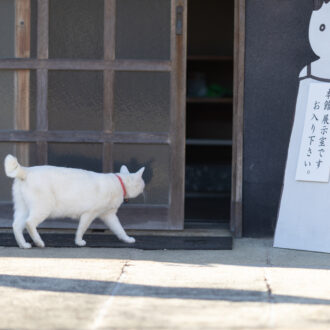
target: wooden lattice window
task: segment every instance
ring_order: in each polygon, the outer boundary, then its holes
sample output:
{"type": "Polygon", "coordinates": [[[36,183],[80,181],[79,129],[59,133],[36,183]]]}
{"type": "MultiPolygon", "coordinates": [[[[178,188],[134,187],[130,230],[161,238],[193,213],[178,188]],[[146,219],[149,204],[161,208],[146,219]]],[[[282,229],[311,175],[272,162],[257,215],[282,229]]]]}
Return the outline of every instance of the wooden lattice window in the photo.
{"type": "MultiPolygon", "coordinates": [[[[14,153],[24,165],[49,164],[84,168],[97,171],[118,171],[121,164],[127,164],[130,170],[136,170],[141,166],[146,166],[145,178],[147,183],[145,195],[123,207],[120,214],[121,220],[127,228],[159,229],[183,229],[184,181],[185,95],[186,13],[186,0],[0,0],[0,29],[5,32],[0,36],[0,99],[2,105],[0,127],[0,156],[2,160],[7,153],[14,153]]],[[[0,227],[8,227],[11,221],[10,182],[2,173],[0,181],[0,227]]],[[[69,222],[54,221],[44,223],[48,227],[69,227],[69,222]]]]}

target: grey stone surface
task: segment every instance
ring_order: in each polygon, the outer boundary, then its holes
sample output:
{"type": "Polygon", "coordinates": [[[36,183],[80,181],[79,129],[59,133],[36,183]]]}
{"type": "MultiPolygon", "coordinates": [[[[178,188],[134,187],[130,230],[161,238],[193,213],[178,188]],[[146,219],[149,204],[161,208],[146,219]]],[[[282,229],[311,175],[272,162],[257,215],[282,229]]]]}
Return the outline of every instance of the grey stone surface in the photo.
{"type": "Polygon", "coordinates": [[[271,239],[242,239],[236,240],[232,251],[145,251],[130,249],[56,249],[52,248],[24,250],[16,248],[0,248],[0,329],[230,329],[265,328],[286,329],[299,328],[314,329],[330,328],[330,287],[329,283],[330,255],[298,251],[273,249],[271,239]]]}

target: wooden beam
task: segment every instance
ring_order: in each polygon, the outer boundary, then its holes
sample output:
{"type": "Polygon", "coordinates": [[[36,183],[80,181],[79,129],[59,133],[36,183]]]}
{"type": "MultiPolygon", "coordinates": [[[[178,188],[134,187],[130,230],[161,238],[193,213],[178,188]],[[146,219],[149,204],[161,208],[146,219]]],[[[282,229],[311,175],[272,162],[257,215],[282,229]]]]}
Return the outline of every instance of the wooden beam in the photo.
{"type": "Polygon", "coordinates": [[[135,71],[170,72],[172,69],[171,62],[164,60],[116,60],[84,60],[76,59],[78,60],[64,59],[51,59],[47,60],[41,59],[0,59],[0,69],[38,69],[61,70],[97,70],[101,71],[105,70],[124,71],[135,71]]]}
{"type": "Polygon", "coordinates": [[[103,128],[105,132],[111,133],[113,129],[113,124],[114,102],[114,71],[110,70],[105,70],[103,74],[103,80],[104,86],[103,95],[104,93],[103,100],[103,115],[104,119],[103,122],[104,126],[103,128]]]}
{"type": "Polygon", "coordinates": [[[47,131],[48,129],[48,114],[47,109],[48,75],[48,71],[45,69],[38,69],[37,72],[37,130],[42,131],[47,131]]]}
{"type": "Polygon", "coordinates": [[[243,184],[243,120],[244,98],[244,71],[245,49],[245,0],[235,0],[235,12],[234,45],[234,93],[233,116],[233,136],[232,171],[232,183],[231,206],[231,229],[236,237],[241,237],[243,232],[242,206],[243,184]]]}
{"type": "Polygon", "coordinates": [[[145,132],[137,133],[128,133],[124,132],[110,133],[95,131],[48,131],[44,130],[34,131],[0,130],[0,142],[32,142],[43,141],[47,142],[72,143],[114,143],[121,144],[119,143],[128,144],[170,144],[170,138],[168,133],[143,133],[145,132]]]}
{"type": "Polygon", "coordinates": [[[48,50],[49,46],[48,42],[49,20],[49,0],[38,0],[38,8],[37,13],[38,11],[37,26],[37,53],[38,59],[48,59],[48,50]]]}
{"type": "Polygon", "coordinates": [[[37,161],[38,165],[43,165],[48,163],[48,146],[47,142],[38,140],[37,143],[37,161]]]}
{"type": "MultiPolygon", "coordinates": [[[[31,12],[31,7],[30,0],[15,0],[15,57],[20,58],[30,58],[31,12]]],[[[17,70],[15,73],[15,129],[20,130],[30,130],[30,70],[17,70]]],[[[22,164],[26,166],[29,165],[29,143],[20,143],[15,145],[16,155],[22,164]]]]}
{"type": "Polygon", "coordinates": [[[183,229],[184,221],[184,195],[185,173],[185,126],[186,116],[185,112],[186,98],[186,86],[187,32],[187,0],[172,0],[171,42],[171,57],[173,70],[171,76],[171,90],[170,135],[171,139],[170,162],[170,211],[169,218],[170,224],[173,229],[183,229]],[[180,19],[182,19],[180,26],[181,33],[177,34],[177,18],[178,10],[180,10],[180,19]]]}
{"type": "MultiPolygon", "coordinates": [[[[115,27],[115,21],[116,17],[115,13],[116,9],[116,0],[105,0],[104,3],[104,60],[111,64],[115,59],[115,38],[116,34],[115,27]]],[[[103,107],[104,125],[103,129],[105,133],[113,133],[114,98],[114,69],[106,69],[103,74],[104,80],[104,102],[103,107]]],[[[103,142],[103,155],[102,159],[103,167],[103,172],[109,172],[113,171],[113,142],[103,142]]]]}
{"type": "Polygon", "coordinates": [[[113,156],[112,158],[113,152],[113,143],[109,142],[104,142],[103,145],[103,154],[102,158],[103,164],[102,169],[103,167],[103,173],[106,173],[113,172],[113,156]]]}
{"type": "MultiPolygon", "coordinates": [[[[38,63],[47,63],[49,48],[49,0],[38,0],[37,33],[37,59],[38,63]]],[[[47,68],[37,67],[37,111],[36,109],[37,117],[37,131],[47,131],[48,129],[47,95],[48,89],[48,72],[47,68]]],[[[47,164],[48,152],[48,146],[47,141],[39,139],[37,141],[37,161],[39,165],[47,164]]]]}
{"type": "Polygon", "coordinates": [[[109,60],[111,61],[115,59],[115,39],[116,31],[115,33],[116,4],[116,0],[104,0],[104,58],[105,60],[109,60]]]}
{"type": "Polygon", "coordinates": [[[47,164],[48,160],[48,148],[47,139],[43,139],[41,134],[42,132],[46,133],[48,130],[48,118],[47,103],[48,81],[48,70],[44,69],[38,69],[37,72],[37,107],[36,111],[37,117],[37,126],[36,124],[37,132],[36,136],[37,146],[37,161],[39,165],[47,164]]]}
{"type": "MultiPolygon", "coordinates": [[[[116,0],[105,0],[104,5],[105,9],[104,10],[104,60],[108,63],[112,63],[115,59],[115,10],[116,0]]],[[[108,68],[104,70],[104,131],[110,133],[112,132],[113,125],[114,99],[114,70],[108,68]]]]}
{"type": "Polygon", "coordinates": [[[15,0],[15,16],[16,14],[15,21],[15,53],[16,57],[25,58],[29,58],[30,56],[31,22],[31,5],[30,0],[15,0]]]}
{"type": "MultiPolygon", "coordinates": [[[[104,119],[103,121],[104,125],[103,129],[105,133],[111,134],[113,130],[113,124],[114,102],[114,71],[110,70],[104,70],[104,100],[103,111],[104,119]]],[[[104,142],[103,147],[103,155],[102,160],[103,168],[103,172],[109,172],[113,171],[113,141],[109,142],[104,142]]]]}

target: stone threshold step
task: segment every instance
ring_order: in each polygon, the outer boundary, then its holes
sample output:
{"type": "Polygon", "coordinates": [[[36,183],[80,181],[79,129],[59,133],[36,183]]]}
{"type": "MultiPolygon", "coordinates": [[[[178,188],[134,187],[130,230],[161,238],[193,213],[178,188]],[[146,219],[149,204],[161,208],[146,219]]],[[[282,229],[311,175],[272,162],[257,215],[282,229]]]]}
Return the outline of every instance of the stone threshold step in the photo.
{"type": "MultiPolygon", "coordinates": [[[[231,233],[225,229],[212,230],[196,229],[188,229],[181,231],[147,231],[127,230],[128,234],[134,236],[137,241],[133,244],[128,244],[120,241],[108,231],[104,232],[88,232],[83,236],[87,243],[86,247],[95,248],[132,248],[146,250],[232,250],[233,241],[231,233]]],[[[47,247],[77,247],[74,242],[74,231],[65,231],[53,230],[55,231],[43,230],[39,231],[47,247]]],[[[16,241],[12,232],[8,230],[2,230],[0,233],[0,246],[17,247],[16,241]]],[[[26,241],[31,242],[30,237],[25,233],[26,241]]]]}

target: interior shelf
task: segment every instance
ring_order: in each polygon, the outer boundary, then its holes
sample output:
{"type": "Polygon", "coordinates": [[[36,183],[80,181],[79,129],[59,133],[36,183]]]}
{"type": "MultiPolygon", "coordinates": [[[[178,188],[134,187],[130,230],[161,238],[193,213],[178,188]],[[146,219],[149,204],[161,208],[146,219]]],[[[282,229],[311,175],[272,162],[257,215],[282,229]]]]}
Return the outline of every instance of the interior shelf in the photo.
{"type": "Polygon", "coordinates": [[[226,56],[208,55],[188,55],[187,58],[188,61],[233,61],[233,57],[231,56],[226,56]]]}
{"type": "Polygon", "coordinates": [[[192,97],[188,97],[186,101],[188,102],[186,103],[211,103],[228,104],[232,104],[233,102],[233,98],[216,98],[192,97]]]}
{"type": "Polygon", "coordinates": [[[188,198],[223,198],[230,197],[230,192],[186,192],[186,193],[185,197],[188,198]]]}
{"type": "Polygon", "coordinates": [[[232,140],[214,139],[186,139],[186,145],[211,146],[231,146],[232,144],[232,140]]]}

